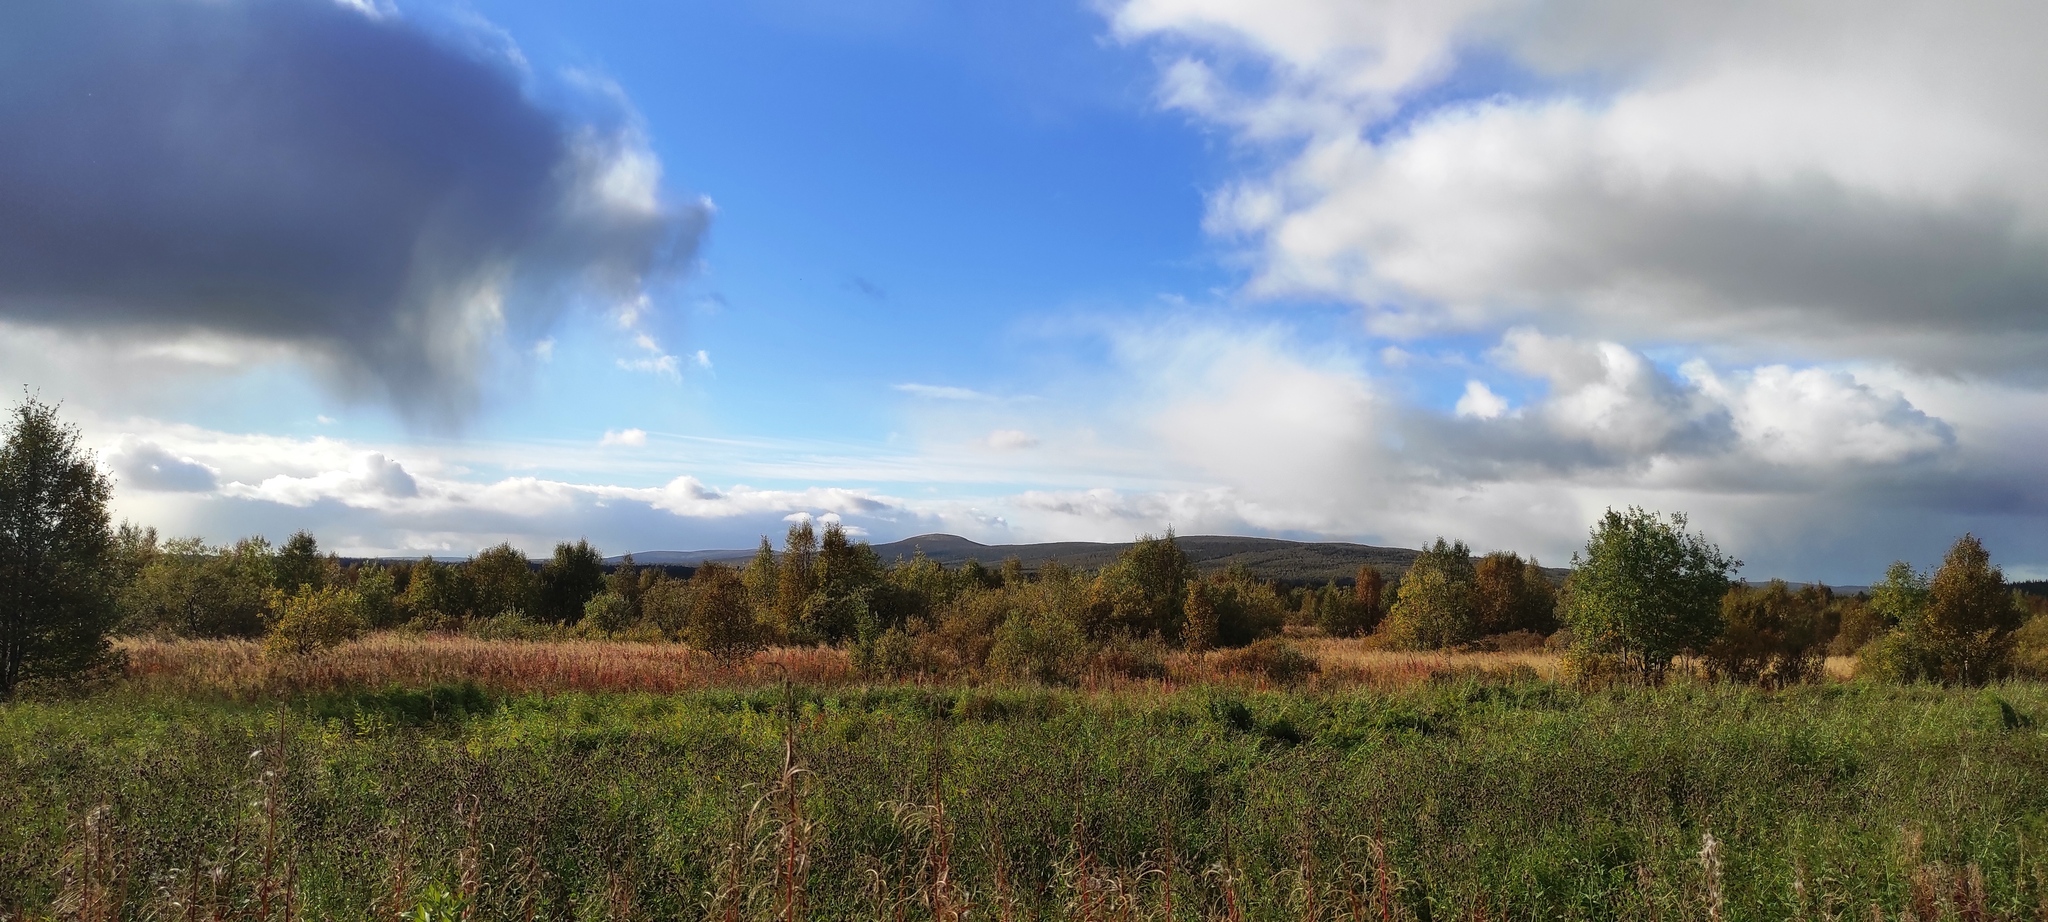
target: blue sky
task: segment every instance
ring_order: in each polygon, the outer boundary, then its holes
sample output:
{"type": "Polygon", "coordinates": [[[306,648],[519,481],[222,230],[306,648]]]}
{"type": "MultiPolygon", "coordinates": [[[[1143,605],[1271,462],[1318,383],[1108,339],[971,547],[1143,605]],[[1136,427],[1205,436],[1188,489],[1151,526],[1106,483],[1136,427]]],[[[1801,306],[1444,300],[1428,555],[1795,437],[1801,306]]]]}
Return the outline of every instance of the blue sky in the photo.
{"type": "Polygon", "coordinates": [[[1777,11],[1685,2],[1629,12],[1594,3],[1154,0],[1016,5],[440,2],[436,0],[92,0],[0,12],[0,122],[30,141],[0,155],[0,197],[33,218],[0,235],[0,372],[64,405],[119,480],[123,515],[215,541],[310,527],[344,553],[466,553],[503,539],[542,554],[553,541],[586,535],[609,551],[744,546],[802,516],[833,517],[877,541],[942,530],[992,542],[1122,538],[1163,529],[1418,544],[1439,534],[1564,562],[1601,508],[1630,504],[1683,512],[1761,575],[1867,583],[1894,557],[1928,563],[1962,531],[1977,531],[2016,575],[2048,575],[2047,502],[2033,474],[2048,403],[2039,361],[2048,336],[2048,126],[2023,103],[2038,12],[1803,0],[1777,11]]]}

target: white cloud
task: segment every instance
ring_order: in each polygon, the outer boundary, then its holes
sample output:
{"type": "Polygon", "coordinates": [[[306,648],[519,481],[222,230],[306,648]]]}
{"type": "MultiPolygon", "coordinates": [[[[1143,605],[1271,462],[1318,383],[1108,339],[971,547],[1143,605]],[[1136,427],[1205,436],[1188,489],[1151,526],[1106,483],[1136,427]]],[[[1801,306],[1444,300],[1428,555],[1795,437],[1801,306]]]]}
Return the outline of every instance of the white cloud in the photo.
{"type": "Polygon", "coordinates": [[[308,476],[278,474],[264,479],[253,486],[239,481],[226,484],[221,489],[222,494],[232,497],[259,500],[301,508],[324,500],[364,508],[386,508],[420,496],[417,480],[399,463],[375,451],[360,454],[348,468],[322,471],[308,476]]]}
{"type": "Polygon", "coordinates": [[[891,387],[897,391],[928,399],[962,401],[986,401],[996,399],[988,394],[962,387],[923,384],[919,383],[899,383],[891,387]]]}
{"type": "Polygon", "coordinates": [[[644,430],[636,428],[630,428],[622,430],[607,430],[601,437],[600,444],[604,446],[641,447],[647,445],[647,434],[644,430]]]}
{"type": "Polygon", "coordinates": [[[988,447],[1003,451],[1014,451],[1037,447],[1041,443],[1038,438],[1025,431],[1014,429],[998,429],[988,434],[985,443],[988,447]]]}
{"type": "Polygon", "coordinates": [[[1475,380],[1469,380],[1463,394],[1455,404],[1454,411],[1457,416],[1485,419],[1497,418],[1507,411],[1508,405],[1506,400],[1493,392],[1485,383],[1475,380]]]}
{"type": "Polygon", "coordinates": [[[1970,374],[2030,367],[2048,339],[2048,152],[2048,118],[2027,94],[2048,72],[2033,38],[2048,28],[2048,8],[2038,4],[1815,0],[1768,4],[1397,0],[1281,0],[1256,5],[1209,0],[1129,0],[1112,14],[1118,35],[1173,50],[1162,75],[1161,98],[1273,154],[1270,165],[1218,190],[1211,203],[1210,227],[1248,242],[1256,254],[1255,292],[1346,296],[1366,307],[1377,330],[1395,336],[1536,322],[1549,329],[1616,340],[1688,338],[1753,353],[1789,346],[1840,359],[1881,359],[1970,374]],[[1461,71],[1496,80],[1498,92],[1432,101],[1425,95],[1461,71]]]}

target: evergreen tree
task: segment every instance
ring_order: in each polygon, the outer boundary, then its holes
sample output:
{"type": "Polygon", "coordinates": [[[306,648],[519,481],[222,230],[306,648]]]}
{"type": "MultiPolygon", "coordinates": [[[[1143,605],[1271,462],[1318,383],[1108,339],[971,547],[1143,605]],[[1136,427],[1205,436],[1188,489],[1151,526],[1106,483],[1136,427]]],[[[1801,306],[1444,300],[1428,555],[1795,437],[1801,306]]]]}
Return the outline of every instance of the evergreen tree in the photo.
{"type": "Polygon", "coordinates": [[[59,421],[55,408],[31,397],[15,408],[6,424],[4,444],[0,444],[0,701],[11,697],[22,681],[40,677],[61,678],[83,674],[103,661],[111,649],[106,637],[119,615],[110,583],[114,535],[107,508],[112,482],[98,470],[92,455],[79,447],[79,432],[59,421]]]}

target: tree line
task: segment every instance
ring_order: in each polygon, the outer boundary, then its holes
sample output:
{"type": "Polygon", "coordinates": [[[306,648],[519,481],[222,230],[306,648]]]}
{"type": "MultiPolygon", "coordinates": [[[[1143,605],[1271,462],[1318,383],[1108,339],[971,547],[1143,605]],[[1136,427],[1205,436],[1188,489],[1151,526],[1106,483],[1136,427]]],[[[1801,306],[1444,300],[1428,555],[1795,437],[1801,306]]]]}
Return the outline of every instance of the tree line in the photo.
{"type": "Polygon", "coordinates": [[[860,669],[876,677],[963,672],[1064,683],[1096,670],[1159,676],[1168,652],[1269,645],[1286,633],[1365,637],[1384,647],[1413,650],[1550,648],[1561,651],[1574,677],[1657,680],[1688,659],[1722,679],[1781,685],[1814,679],[1828,654],[1857,654],[1865,672],[1894,680],[1978,683],[2048,667],[2048,624],[2038,599],[2013,592],[1977,538],[1965,535],[1931,575],[1898,562],[1867,596],[1839,596],[1823,586],[1749,586],[1733,580],[1739,565],[1676,516],[1633,508],[1605,513],[1560,585],[1534,561],[1506,551],[1475,557],[1466,543],[1439,538],[1398,575],[1363,566],[1351,585],[1291,588],[1239,566],[1201,573],[1171,534],[1143,537],[1107,566],[1088,572],[1052,564],[1028,572],[1018,560],[944,567],[923,555],[887,562],[835,523],[791,525],[779,550],[766,538],[744,567],[707,563],[686,572],[625,562],[614,567],[586,540],[559,543],[539,565],[506,543],[459,562],[343,562],[304,530],[275,546],[260,536],[217,547],[195,538],[163,539],[151,528],[109,522],[111,483],[50,406],[30,398],[10,415],[0,453],[0,698],[26,680],[86,675],[108,663],[109,635],[261,638],[275,656],[306,656],[374,630],[458,631],[494,638],[590,637],[683,643],[725,657],[779,644],[844,646],[860,669]]]}

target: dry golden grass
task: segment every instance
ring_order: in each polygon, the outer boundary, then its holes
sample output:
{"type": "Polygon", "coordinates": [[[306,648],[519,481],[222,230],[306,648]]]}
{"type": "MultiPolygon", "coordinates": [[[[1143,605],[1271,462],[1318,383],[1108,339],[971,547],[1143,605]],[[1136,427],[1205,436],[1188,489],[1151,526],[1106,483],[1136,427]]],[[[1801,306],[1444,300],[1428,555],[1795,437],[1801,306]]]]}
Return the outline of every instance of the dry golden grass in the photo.
{"type": "Polygon", "coordinates": [[[128,657],[127,681],[139,691],[224,694],[244,698],[394,686],[415,687],[464,682],[503,692],[674,692],[697,688],[756,685],[789,679],[806,685],[834,685],[852,681],[853,673],[844,652],[825,648],[776,648],[736,660],[722,660],[677,644],[585,640],[551,641],[483,640],[451,635],[379,633],[308,658],[265,656],[261,643],[238,640],[124,640],[117,646],[128,657]]]}
{"type": "Polygon", "coordinates": [[[1497,652],[1398,651],[1377,647],[1371,638],[1340,639],[1319,638],[1300,641],[1327,676],[1342,677],[1346,684],[1361,684],[1377,687],[1410,684],[1436,676],[1454,674],[1485,674],[1512,675],[1527,669],[1540,678],[1555,679],[1560,675],[1560,656],[1549,651],[1497,652]]]}
{"type": "MultiPolygon", "coordinates": [[[[253,641],[124,639],[116,645],[127,656],[127,685],[144,693],[221,695],[251,700],[284,695],[469,682],[494,691],[510,693],[606,692],[670,693],[702,688],[758,686],[788,680],[817,687],[860,682],[844,650],[819,647],[774,647],[737,660],[722,660],[678,644],[596,640],[524,641],[391,632],[375,634],[318,655],[303,657],[266,656],[261,644],[253,641]]],[[[1421,652],[1386,650],[1367,639],[1299,638],[1295,642],[1319,667],[1307,684],[1319,688],[1398,689],[1441,678],[1462,676],[1560,678],[1561,657],[1550,651],[1490,652],[1421,652]]],[[[1268,676],[1233,670],[1227,650],[1201,654],[1175,653],[1166,658],[1164,679],[1136,679],[1119,675],[1089,675],[1081,684],[1094,690],[1205,685],[1264,687],[1274,684],[1268,676]]],[[[1844,681],[1854,675],[1854,657],[1829,657],[1825,674],[1844,681]]],[[[943,681],[950,677],[925,675],[916,681],[943,681]]]]}

